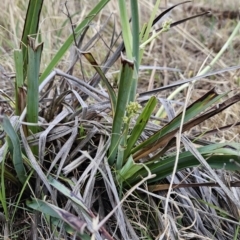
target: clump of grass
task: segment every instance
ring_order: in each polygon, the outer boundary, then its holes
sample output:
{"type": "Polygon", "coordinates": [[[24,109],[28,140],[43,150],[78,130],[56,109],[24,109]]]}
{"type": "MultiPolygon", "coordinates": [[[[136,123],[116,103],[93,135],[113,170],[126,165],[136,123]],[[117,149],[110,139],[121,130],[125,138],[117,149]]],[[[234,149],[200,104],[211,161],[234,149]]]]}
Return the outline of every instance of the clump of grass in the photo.
{"type": "MultiPolygon", "coordinates": [[[[123,42],[119,41],[113,24],[111,40],[106,42],[104,38],[105,27],[109,25],[109,18],[101,29],[89,38],[88,32],[95,17],[107,7],[109,0],[101,0],[74,26],[69,26],[72,32],[46,66],[42,63],[42,38],[39,34],[44,35],[39,29],[39,19],[35,18],[32,25],[27,23],[33,14],[39,16],[43,11],[41,2],[29,1],[27,15],[20,48],[14,51],[16,71],[15,92],[15,113],[8,117],[3,114],[1,121],[5,134],[0,151],[1,155],[1,184],[0,199],[3,211],[2,232],[5,238],[29,238],[100,239],[186,239],[191,238],[214,239],[237,239],[239,230],[238,193],[233,193],[228,186],[235,186],[238,175],[231,173],[239,170],[239,146],[237,142],[220,142],[205,140],[203,136],[213,133],[216,129],[192,133],[190,131],[239,101],[240,95],[232,90],[220,94],[213,88],[189,104],[194,85],[201,79],[238,69],[239,65],[210,72],[213,66],[237,33],[239,23],[226,44],[207,68],[194,77],[167,84],[162,87],[139,93],[138,88],[146,52],[157,39],[172,28],[206,13],[175,21],[166,21],[163,26],[153,30],[153,26],[165,15],[182,4],[175,5],[158,15],[159,1],[154,5],[152,14],[144,25],[140,25],[138,1],[131,0],[128,7],[123,0],[118,2],[123,42]],[[72,45],[73,47],[70,66],[64,66],[65,71],[56,68],[72,45]],[[117,89],[113,88],[107,74],[115,63],[118,70],[117,89]],[[92,50],[92,46],[97,46],[97,41],[102,41],[107,49],[104,57],[92,50]],[[30,223],[25,225],[23,231],[18,231],[16,219],[29,215],[30,223]],[[186,87],[188,88],[185,102],[169,101],[186,87]],[[158,98],[157,93],[177,87],[168,98],[158,98]],[[78,66],[81,71],[80,78],[73,74],[78,66]],[[84,45],[85,36],[89,40],[84,45]],[[230,176],[229,185],[225,182],[230,176]]],[[[71,9],[67,4],[65,9],[66,22],[72,23],[71,9]]],[[[235,126],[229,125],[220,127],[227,129],[235,126]]]]}

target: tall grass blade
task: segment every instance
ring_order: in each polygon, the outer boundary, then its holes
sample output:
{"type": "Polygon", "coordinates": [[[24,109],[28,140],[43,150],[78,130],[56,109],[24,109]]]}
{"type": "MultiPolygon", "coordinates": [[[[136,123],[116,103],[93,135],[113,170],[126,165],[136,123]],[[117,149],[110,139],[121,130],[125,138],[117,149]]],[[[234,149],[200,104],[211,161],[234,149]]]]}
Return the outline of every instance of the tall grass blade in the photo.
{"type": "Polygon", "coordinates": [[[27,49],[28,43],[28,36],[30,36],[35,37],[38,31],[39,22],[41,13],[42,7],[44,0],[29,0],[27,13],[26,16],[25,21],[22,38],[21,41],[21,47],[23,54],[23,78],[25,79],[27,74],[28,56],[28,47],[27,49]]]}
{"type": "MultiPolygon", "coordinates": [[[[34,38],[29,37],[28,40],[29,40],[28,47],[28,56],[29,62],[28,67],[27,86],[28,84],[27,99],[27,121],[31,123],[37,123],[38,121],[38,116],[39,94],[38,90],[39,82],[38,83],[39,77],[40,65],[42,49],[43,49],[43,43],[41,43],[37,45],[34,38]]],[[[29,126],[29,130],[33,133],[37,133],[38,126],[29,126]]]]}
{"type": "Polygon", "coordinates": [[[137,88],[138,80],[138,74],[140,62],[139,55],[139,46],[140,42],[139,33],[139,16],[138,1],[134,0],[131,0],[131,4],[132,24],[132,58],[134,62],[134,70],[130,93],[129,100],[130,101],[134,102],[136,97],[137,88]]]}
{"type": "Polygon", "coordinates": [[[117,105],[113,121],[112,131],[111,142],[109,150],[109,161],[110,165],[114,164],[115,158],[117,153],[118,147],[122,133],[121,131],[123,126],[123,119],[126,113],[126,108],[129,101],[129,94],[130,94],[132,75],[133,77],[134,66],[133,62],[126,59],[125,60],[122,56],[122,66],[119,85],[119,90],[117,100],[117,105]]]}
{"type": "MultiPolygon", "coordinates": [[[[133,55],[132,48],[132,35],[129,20],[126,3],[126,1],[118,0],[119,9],[120,15],[120,20],[122,28],[122,34],[125,47],[126,51],[127,58],[131,60],[133,60],[132,55],[133,55]]],[[[136,33],[139,34],[139,33],[140,32],[136,33]]]]}

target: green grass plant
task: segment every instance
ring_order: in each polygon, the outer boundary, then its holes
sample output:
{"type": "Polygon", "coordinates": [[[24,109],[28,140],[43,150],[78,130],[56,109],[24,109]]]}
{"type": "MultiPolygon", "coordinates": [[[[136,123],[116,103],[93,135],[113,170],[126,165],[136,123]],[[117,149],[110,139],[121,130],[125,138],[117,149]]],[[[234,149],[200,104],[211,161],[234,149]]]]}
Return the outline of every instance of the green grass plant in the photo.
{"type": "MultiPolygon", "coordinates": [[[[66,15],[72,32],[66,39],[46,65],[42,60],[44,32],[40,31],[39,27],[44,1],[33,1],[29,0],[20,48],[14,50],[15,75],[15,107],[11,117],[2,113],[1,124],[5,133],[1,150],[1,167],[0,204],[6,221],[4,238],[20,239],[27,235],[24,229],[19,235],[15,227],[17,218],[28,216],[32,223],[25,225],[30,238],[57,239],[183,239],[189,234],[194,238],[201,237],[208,239],[228,239],[228,235],[238,240],[239,224],[239,216],[228,206],[229,202],[238,209],[237,197],[227,188],[223,178],[218,176],[214,169],[234,176],[240,170],[239,145],[238,141],[222,142],[206,140],[203,132],[191,134],[206,121],[213,117],[221,116],[222,112],[240,101],[240,94],[232,90],[227,90],[220,94],[214,89],[210,89],[189,104],[188,97],[175,113],[174,105],[178,106],[180,100],[172,103],[157,96],[164,90],[181,85],[178,89],[168,93],[171,99],[188,85],[190,93],[202,74],[206,77],[219,74],[219,71],[209,73],[210,70],[236,35],[239,28],[238,24],[227,42],[208,67],[192,78],[139,94],[138,90],[141,80],[141,68],[151,44],[180,24],[206,14],[206,12],[176,21],[167,20],[155,32],[154,27],[167,14],[188,1],[174,5],[157,15],[161,0],[156,1],[149,19],[143,25],[140,18],[140,1],[116,1],[118,5],[122,39],[120,43],[114,28],[110,43],[104,40],[105,29],[111,26],[109,17],[103,27],[91,37],[90,29],[94,29],[96,17],[104,18],[102,14],[111,1],[101,0],[73,27],[72,20],[76,13],[66,15]],[[218,182],[220,190],[199,187],[198,191],[173,188],[173,182],[180,183],[196,176],[197,180],[208,182],[218,182]],[[69,49],[72,61],[66,72],[57,69],[69,49]],[[171,183],[167,193],[153,194],[150,190],[166,182],[171,183]],[[108,73],[117,64],[117,87],[113,85],[108,73]],[[95,50],[101,40],[108,49],[106,57],[101,49],[95,50]],[[9,199],[16,195],[13,209],[9,199]],[[164,110],[167,114],[168,120],[161,118],[164,110]],[[219,234],[216,230],[215,226],[222,228],[219,234]],[[224,206],[217,203],[220,198],[224,206]],[[7,191],[8,186],[12,187],[12,191],[7,191]],[[210,221],[214,223],[213,227],[209,226],[210,221]],[[228,226],[230,233],[225,233],[228,226]],[[84,46],[85,37],[87,41],[84,46]]],[[[233,68],[220,69],[222,74],[233,68]]]]}

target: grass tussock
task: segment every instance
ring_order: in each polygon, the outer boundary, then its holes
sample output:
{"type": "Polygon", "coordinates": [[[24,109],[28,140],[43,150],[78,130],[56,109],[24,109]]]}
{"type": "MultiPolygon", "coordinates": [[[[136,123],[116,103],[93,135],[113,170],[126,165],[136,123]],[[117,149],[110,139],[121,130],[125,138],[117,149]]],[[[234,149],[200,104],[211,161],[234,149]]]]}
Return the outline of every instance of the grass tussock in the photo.
{"type": "Polygon", "coordinates": [[[220,2],[210,1],[193,1],[182,4],[178,1],[157,1],[94,1],[45,1],[39,9],[39,21],[34,18],[36,27],[26,24],[30,7],[37,11],[34,1],[29,1],[29,7],[24,0],[14,1],[1,1],[0,6],[3,11],[0,18],[0,90],[1,123],[0,148],[0,239],[187,239],[215,239],[226,240],[239,239],[239,187],[240,153],[239,138],[239,45],[239,25],[236,10],[237,1],[220,2]]]}

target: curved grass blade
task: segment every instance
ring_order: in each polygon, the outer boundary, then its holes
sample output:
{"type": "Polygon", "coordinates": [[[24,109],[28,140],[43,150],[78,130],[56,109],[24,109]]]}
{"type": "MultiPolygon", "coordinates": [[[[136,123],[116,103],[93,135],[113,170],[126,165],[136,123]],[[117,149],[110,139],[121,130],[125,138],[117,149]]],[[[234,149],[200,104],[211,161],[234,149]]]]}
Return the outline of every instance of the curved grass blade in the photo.
{"type": "MultiPolygon", "coordinates": [[[[206,113],[201,114],[200,116],[186,123],[183,127],[182,132],[184,132],[191,129],[192,127],[196,126],[201,123],[215,115],[221,112],[225,109],[234,104],[235,103],[240,101],[240,94],[236,94],[236,95],[230,98],[224,102],[216,106],[211,109],[206,113]]],[[[174,140],[173,138],[170,140],[169,138],[167,144],[164,148],[164,149],[154,156],[149,159],[150,161],[153,159],[158,158],[163,155],[164,152],[168,150],[175,141],[171,141],[174,140]]],[[[177,131],[173,132],[176,133],[176,132],[177,131]]],[[[170,137],[171,139],[171,136],[170,137]]]]}
{"type": "MultiPolygon", "coordinates": [[[[88,235],[84,234],[85,229],[87,225],[84,221],[79,219],[78,217],[67,211],[56,206],[41,200],[35,199],[31,200],[33,201],[27,201],[27,206],[42,213],[60,220],[64,222],[71,227],[71,228],[81,234],[81,239],[86,239],[90,240],[90,238],[88,235]]],[[[73,232],[72,230],[69,231],[73,232]]]]}
{"type": "Polygon", "coordinates": [[[173,9],[178,6],[183,4],[191,2],[192,1],[186,1],[179,3],[167,9],[157,16],[154,20],[152,24],[153,27],[157,22],[161,20],[162,16],[163,18],[164,16],[165,15],[173,9]]]}
{"type": "MultiPolygon", "coordinates": [[[[85,214],[86,218],[87,217],[91,222],[93,218],[95,218],[94,214],[89,210],[87,208],[84,204],[82,200],[72,191],[71,191],[64,185],[50,176],[48,178],[50,184],[69,199],[78,205],[85,214]]],[[[113,240],[113,239],[103,226],[102,228],[101,226],[100,231],[101,231],[103,236],[105,236],[105,239],[113,240]]]]}
{"type": "MultiPolygon", "coordinates": [[[[178,25],[183,23],[192,19],[206,15],[210,13],[209,11],[205,12],[189,17],[175,22],[174,22],[170,24],[170,28],[171,28],[178,25]]],[[[164,28],[162,27],[156,30],[156,32],[158,32],[162,30],[164,28]]]]}
{"type": "Polygon", "coordinates": [[[113,88],[112,87],[102,70],[99,66],[98,64],[91,53],[89,52],[85,53],[82,53],[85,57],[91,64],[98,73],[100,76],[102,80],[106,86],[110,99],[110,103],[111,102],[113,116],[115,115],[116,105],[116,95],[113,88]]]}
{"type": "MultiPolygon", "coordinates": [[[[52,177],[50,176],[49,175],[48,180],[49,184],[51,185],[60,192],[77,204],[86,214],[88,214],[88,210],[87,208],[79,198],[64,185],[52,177]]],[[[89,216],[90,218],[90,215],[89,216]]]]}
{"type": "MultiPolygon", "coordinates": [[[[56,54],[48,65],[44,72],[42,74],[39,81],[42,82],[50,73],[70,47],[72,44],[74,40],[73,34],[71,34],[56,54]]],[[[86,17],[75,29],[75,38],[76,38],[81,35],[84,30],[91,22],[94,18],[104,7],[110,0],[102,0],[98,2],[98,3],[89,13],[86,17]]]]}
{"type": "MultiPolygon", "coordinates": [[[[240,94],[236,94],[236,95],[229,99],[223,103],[220,104],[214,108],[194,119],[189,122],[185,123],[183,127],[182,132],[184,132],[201,123],[215,115],[221,112],[225,109],[237,102],[240,101],[240,94]]],[[[137,160],[147,155],[150,151],[153,152],[159,148],[164,146],[165,145],[166,145],[164,149],[163,148],[163,152],[161,151],[150,159],[151,160],[157,158],[159,158],[168,148],[171,143],[170,141],[172,140],[174,135],[178,130],[179,129],[175,129],[171,134],[171,132],[162,137],[160,143],[156,143],[155,145],[151,147],[151,150],[141,151],[135,155],[135,160],[137,160]],[[142,156],[140,152],[144,153],[143,154],[142,156]]]]}
{"type": "MultiPolygon", "coordinates": [[[[151,16],[149,24],[142,30],[141,35],[142,37],[141,38],[143,41],[144,42],[148,39],[150,32],[151,27],[152,27],[157,23],[167,14],[176,7],[183,4],[191,2],[192,1],[185,1],[183,2],[182,2],[172,6],[173,7],[168,8],[161,13],[153,20],[152,21],[152,16],[151,16]]],[[[155,8],[157,7],[159,6],[159,2],[156,2],[156,4],[154,9],[153,12],[156,12],[157,9],[155,8]]],[[[158,31],[162,30],[162,28],[161,27],[158,31]]]]}
{"type": "Polygon", "coordinates": [[[26,173],[23,162],[22,155],[19,138],[18,137],[12,125],[9,120],[6,116],[2,116],[4,117],[1,120],[1,124],[3,128],[7,135],[8,145],[11,153],[15,171],[16,171],[18,178],[23,185],[27,178],[26,176],[26,173]]]}

